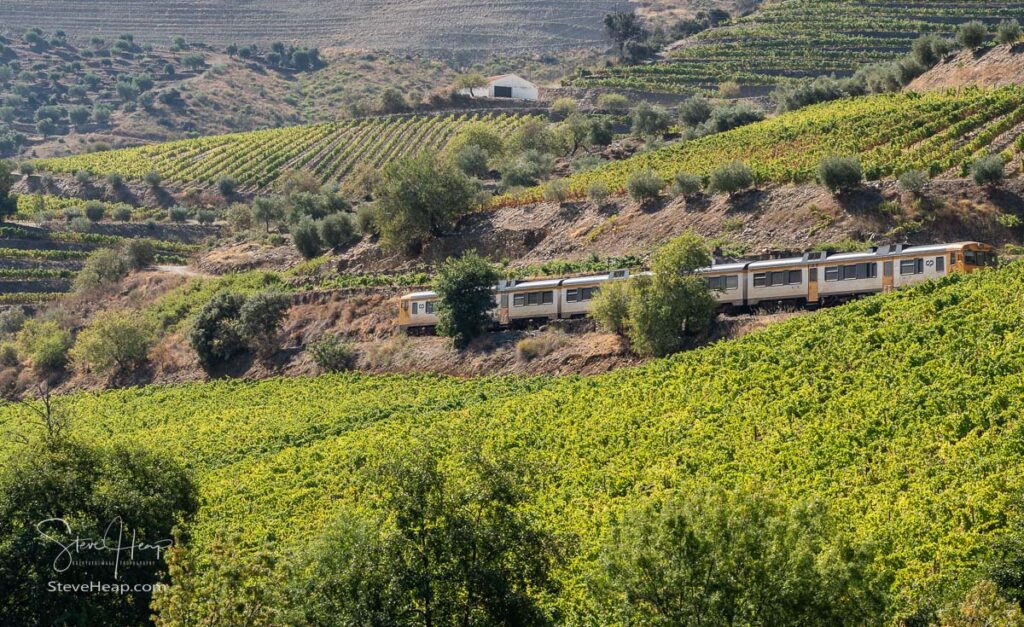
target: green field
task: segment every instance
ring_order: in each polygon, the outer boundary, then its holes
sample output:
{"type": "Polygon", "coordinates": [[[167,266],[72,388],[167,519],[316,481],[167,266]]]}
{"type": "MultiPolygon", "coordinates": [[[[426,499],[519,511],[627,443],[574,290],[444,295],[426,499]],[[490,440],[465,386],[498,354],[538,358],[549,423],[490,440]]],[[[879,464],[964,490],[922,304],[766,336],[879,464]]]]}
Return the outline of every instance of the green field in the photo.
{"type": "MultiPolygon", "coordinates": [[[[675,144],[569,177],[571,195],[582,196],[595,181],[602,181],[609,189],[622,191],[631,173],[651,169],[667,181],[682,170],[705,177],[718,167],[735,160],[745,162],[753,171],[757,182],[806,182],[814,179],[820,160],[833,155],[858,156],[867,179],[886,178],[913,169],[924,169],[934,176],[945,173],[962,176],[971,162],[987,152],[1001,152],[1008,158],[1021,149],[1021,138],[1012,131],[1024,120],[1024,89],[1017,86],[995,90],[964,89],[957,93],[902,93],[853,98],[813,106],[726,132],[675,144]]],[[[495,198],[496,205],[539,201],[544,191],[536,187],[518,195],[495,198]]]]}
{"type": "Polygon", "coordinates": [[[322,183],[341,183],[361,164],[378,170],[394,158],[423,149],[441,150],[464,124],[480,120],[503,132],[509,132],[525,119],[521,116],[502,114],[450,114],[383,117],[198,138],[149,146],[37,161],[38,170],[66,173],[85,171],[102,176],[115,172],[128,179],[140,180],[150,171],[159,172],[166,181],[186,187],[201,188],[213,187],[221,177],[231,176],[243,190],[256,191],[271,188],[280,176],[289,169],[309,172],[322,183]]]}
{"type": "MultiPolygon", "coordinates": [[[[847,533],[880,547],[873,567],[894,574],[892,616],[935,605],[972,583],[1005,519],[1008,505],[1024,487],[1024,334],[1024,263],[993,271],[962,275],[791,320],[755,334],[639,367],[590,378],[458,380],[440,377],[339,375],[254,382],[232,381],[76,395],[65,400],[76,431],[84,437],[159,447],[197,472],[204,501],[193,530],[198,547],[233,535],[242,539],[238,561],[266,546],[280,553],[314,538],[328,520],[349,508],[368,507],[360,498],[369,468],[406,450],[413,440],[426,439],[451,452],[453,465],[471,446],[516,458],[529,470],[521,480],[533,490],[528,506],[546,527],[577,539],[568,563],[558,574],[566,586],[556,603],[573,623],[590,622],[592,606],[584,583],[595,565],[595,551],[617,515],[673,490],[689,493],[706,485],[767,487],[791,499],[823,498],[838,513],[847,533]]],[[[21,407],[0,407],[0,422],[15,430],[29,415],[21,407]]],[[[0,447],[15,455],[20,445],[7,438],[0,447]]]]}
{"type": "Polygon", "coordinates": [[[674,93],[714,90],[721,82],[733,80],[750,87],[774,85],[781,77],[800,77],[832,74],[847,75],[864,64],[895,59],[909,50],[914,39],[927,32],[950,38],[958,24],[978,18],[991,25],[1003,19],[1021,19],[1024,2],[993,3],[976,1],[938,2],[931,0],[913,0],[909,2],[836,0],[769,0],[751,15],[738,20],[736,25],[702,32],[686,45],[671,53],[667,62],[650,65],[610,68],[573,81],[573,85],[584,87],[599,86],[674,93]]]}

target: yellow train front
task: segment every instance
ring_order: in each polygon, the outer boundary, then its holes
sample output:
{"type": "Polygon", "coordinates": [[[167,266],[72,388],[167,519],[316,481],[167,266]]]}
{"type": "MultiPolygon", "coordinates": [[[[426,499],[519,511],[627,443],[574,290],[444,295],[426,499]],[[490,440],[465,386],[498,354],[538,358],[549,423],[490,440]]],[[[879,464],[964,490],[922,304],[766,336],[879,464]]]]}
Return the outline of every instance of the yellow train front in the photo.
{"type": "MultiPolygon", "coordinates": [[[[951,243],[913,246],[899,245],[878,246],[862,252],[840,253],[813,251],[798,257],[718,264],[697,271],[709,284],[720,308],[731,309],[786,304],[810,306],[829,305],[918,283],[956,272],[971,272],[996,265],[997,257],[992,246],[978,242],[951,243]]],[[[628,280],[628,270],[616,270],[606,274],[524,281],[503,281],[494,288],[495,302],[491,313],[496,325],[507,326],[525,322],[578,317],[589,314],[594,298],[608,281],[628,280]]],[[[398,327],[404,330],[428,330],[436,325],[437,295],[429,290],[403,296],[400,300],[398,327]]]]}

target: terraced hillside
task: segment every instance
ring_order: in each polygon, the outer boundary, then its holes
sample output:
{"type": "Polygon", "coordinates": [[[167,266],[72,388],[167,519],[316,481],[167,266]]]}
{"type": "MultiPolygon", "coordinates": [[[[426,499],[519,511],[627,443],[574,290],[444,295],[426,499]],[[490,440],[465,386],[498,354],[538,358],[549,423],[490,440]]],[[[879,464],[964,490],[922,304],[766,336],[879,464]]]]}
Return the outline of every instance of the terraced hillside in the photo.
{"type": "MultiPolygon", "coordinates": [[[[1022,485],[1024,337],[1018,332],[1023,322],[1024,264],[998,270],[950,277],[912,289],[797,318],[749,336],[637,368],[595,377],[535,380],[343,375],[125,390],[69,397],[61,404],[81,437],[157,447],[196,470],[205,504],[191,530],[204,568],[231,571],[266,548],[276,554],[310,542],[331,520],[350,521],[378,507],[373,491],[375,469],[427,441],[443,452],[445,469],[460,474],[472,453],[519,459],[530,495],[526,508],[567,542],[569,561],[556,573],[564,585],[553,601],[568,623],[600,623],[588,581],[598,564],[598,547],[609,538],[618,517],[672,493],[694,494],[709,485],[759,487],[791,500],[822,500],[836,513],[843,531],[876,548],[872,569],[892,579],[891,596],[878,624],[937,608],[974,583],[1022,485]],[[240,549],[209,551],[209,545],[235,535],[240,549]]],[[[0,406],[0,422],[15,430],[34,416],[23,405],[0,406]]],[[[0,453],[17,453],[20,445],[11,437],[0,442],[0,453]]],[[[246,586],[280,586],[270,573],[246,586]]]]}
{"type": "MultiPolygon", "coordinates": [[[[32,304],[51,300],[70,290],[76,274],[91,251],[121,245],[127,238],[122,236],[55,230],[23,226],[0,226],[0,305],[21,304],[32,304]]],[[[185,263],[188,254],[196,250],[197,246],[153,239],[158,263],[179,264],[185,263]]]]}
{"type": "Polygon", "coordinates": [[[303,170],[311,173],[324,183],[344,181],[357,165],[366,164],[378,168],[397,157],[419,149],[442,149],[464,124],[476,121],[485,122],[504,132],[512,130],[526,118],[518,115],[488,113],[484,114],[414,115],[374,118],[199,138],[149,146],[75,156],[35,162],[38,169],[52,172],[71,173],[83,170],[101,176],[115,171],[129,179],[141,179],[150,171],[158,171],[165,180],[187,187],[211,187],[221,176],[232,176],[244,190],[261,190],[271,187],[282,173],[288,170],[303,170]]]}
{"type": "MultiPolygon", "coordinates": [[[[892,176],[913,169],[924,169],[934,176],[946,173],[957,176],[965,174],[968,163],[988,152],[999,152],[1019,169],[1024,142],[1024,88],[1016,86],[990,90],[970,88],[955,92],[917,94],[912,92],[847,99],[810,107],[726,132],[669,146],[570,177],[570,194],[583,195],[591,184],[600,180],[613,190],[623,190],[631,173],[651,169],[667,181],[682,171],[705,176],[719,166],[738,159],[750,166],[759,182],[802,182],[812,180],[823,157],[857,155],[869,180],[892,176]]],[[[514,197],[496,198],[498,204],[533,202],[543,197],[539,187],[514,197]]]]}
{"type": "Polygon", "coordinates": [[[521,0],[483,3],[466,0],[389,1],[379,0],[330,0],[319,2],[257,0],[240,4],[211,0],[176,0],[165,2],[138,0],[29,0],[22,2],[0,4],[0,24],[20,30],[36,26],[86,37],[96,34],[111,36],[130,31],[141,41],[164,43],[179,35],[217,44],[286,41],[301,40],[303,44],[335,45],[356,48],[438,50],[535,50],[539,48],[563,48],[592,44],[602,41],[601,18],[606,13],[628,7],[627,0],[521,0]]]}
{"type": "Polygon", "coordinates": [[[747,87],[771,86],[782,77],[800,77],[827,74],[848,75],[862,64],[893,59],[908,51],[914,39],[927,32],[950,37],[959,23],[976,19],[992,24],[1004,19],[1019,19],[1024,12],[1024,2],[1005,2],[912,0],[905,2],[886,0],[776,0],[764,3],[753,15],[742,18],[734,26],[706,31],[692,38],[670,53],[668,62],[634,67],[616,67],[573,81],[576,86],[602,86],[660,92],[681,93],[714,89],[723,81],[734,80],[747,87]]]}

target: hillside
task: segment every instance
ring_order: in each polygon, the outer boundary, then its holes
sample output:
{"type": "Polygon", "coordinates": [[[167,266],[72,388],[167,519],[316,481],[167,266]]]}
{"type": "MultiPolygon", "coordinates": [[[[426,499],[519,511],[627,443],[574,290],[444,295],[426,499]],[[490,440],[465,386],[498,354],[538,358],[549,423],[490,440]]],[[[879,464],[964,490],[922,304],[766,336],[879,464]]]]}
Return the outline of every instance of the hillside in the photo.
{"type": "Polygon", "coordinates": [[[800,77],[830,74],[849,75],[860,65],[894,59],[908,51],[914,39],[926,32],[950,37],[959,23],[977,19],[992,24],[1002,19],[1018,18],[1024,10],[1024,2],[993,3],[973,1],[939,2],[932,0],[913,0],[908,2],[835,0],[778,0],[765,3],[751,15],[739,19],[731,26],[709,30],[679,42],[664,63],[607,69],[572,81],[575,86],[598,86],[658,92],[681,93],[715,89],[724,81],[737,81],[751,93],[764,93],[782,77],[800,77]]]}
{"type": "Polygon", "coordinates": [[[910,83],[905,89],[909,91],[932,91],[950,89],[970,85],[988,88],[1000,87],[1024,83],[1024,45],[999,45],[977,51],[965,50],[942,61],[927,72],[910,83]]]}
{"type": "MultiPolygon", "coordinates": [[[[569,622],[591,622],[596,608],[588,582],[597,564],[596,552],[618,516],[673,491],[692,492],[708,485],[761,487],[790,499],[822,499],[838,516],[844,531],[876,547],[873,571],[893,579],[886,617],[925,616],[971,586],[983,568],[1021,486],[1021,397],[1024,266],[1018,263],[1000,270],[961,276],[788,321],[756,334],[645,366],[590,378],[458,380],[428,377],[373,377],[350,375],[138,389],[69,397],[62,402],[82,437],[157,446],[197,472],[204,502],[190,536],[200,555],[226,555],[203,550],[235,533],[240,545],[226,562],[201,561],[204,569],[231,569],[267,548],[277,555],[311,541],[329,521],[367,511],[373,500],[362,498],[377,464],[408,451],[414,441],[433,441],[457,472],[473,447],[522,460],[530,496],[527,506],[550,529],[573,540],[567,565],[556,572],[565,588],[553,601],[569,622]]],[[[18,406],[0,407],[0,422],[14,429],[32,415],[18,406]]],[[[253,581],[257,587],[278,585],[271,576],[253,581]]],[[[20,444],[4,439],[6,453],[16,454],[20,444]]]]}
{"type": "Polygon", "coordinates": [[[29,0],[0,6],[0,23],[18,31],[37,26],[49,30],[62,29],[73,35],[111,37],[130,31],[141,41],[160,44],[182,35],[220,45],[302,40],[304,45],[338,46],[363,49],[434,50],[449,53],[469,50],[479,52],[566,48],[602,42],[601,21],[603,14],[628,7],[626,0],[557,0],[497,2],[444,1],[390,2],[379,0],[334,0],[315,2],[257,0],[240,5],[209,0],[181,0],[157,3],[122,0],[79,1],[29,0]]]}

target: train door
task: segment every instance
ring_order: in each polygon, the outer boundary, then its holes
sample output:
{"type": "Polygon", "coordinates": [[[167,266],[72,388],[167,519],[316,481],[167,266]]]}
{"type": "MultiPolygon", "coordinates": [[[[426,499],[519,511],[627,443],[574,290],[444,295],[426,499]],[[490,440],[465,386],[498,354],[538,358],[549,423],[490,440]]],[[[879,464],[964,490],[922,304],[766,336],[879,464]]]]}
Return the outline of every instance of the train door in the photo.
{"type": "Polygon", "coordinates": [[[887,261],[884,261],[883,268],[883,279],[882,284],[884,293],[892,290],[894,286],[894,263],[891,259],[887,261]]]}
{"type": "Polygon", "coordinates": [[[506,293],[501,293],[499,299],[500,304],[499,307],[499,323],[502,325],[508,325],[510,320],[509,309],[509,295],[506,293]]]}
{"type": "Polygon", "coordinates": [[[818,283],[818,267],[812,267],[808,269],[808,287],[807,302],[811,304],[819,302],[818,283]]]}

